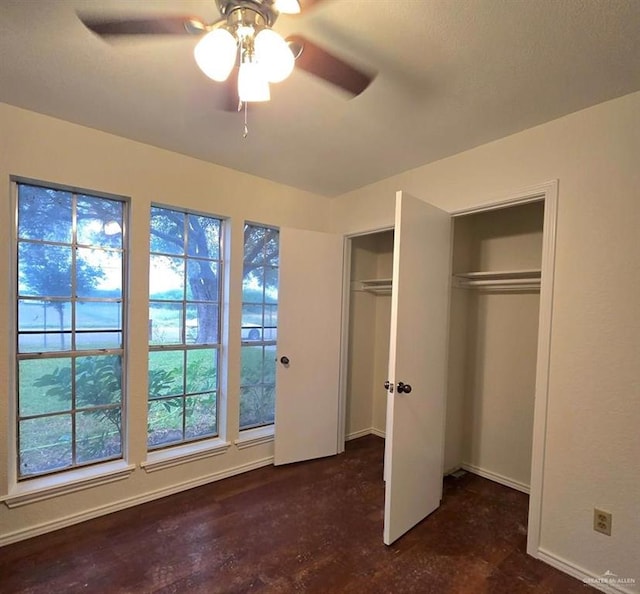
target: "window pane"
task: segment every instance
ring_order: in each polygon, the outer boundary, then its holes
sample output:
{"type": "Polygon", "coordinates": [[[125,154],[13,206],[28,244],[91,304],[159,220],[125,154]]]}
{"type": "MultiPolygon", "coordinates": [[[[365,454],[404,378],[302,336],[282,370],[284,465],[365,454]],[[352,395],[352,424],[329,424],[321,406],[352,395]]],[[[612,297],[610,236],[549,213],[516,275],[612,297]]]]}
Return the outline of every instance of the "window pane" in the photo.
{"type": "Polygon", "coordinates": [[[122,294],[122,253],[97,249],[83,248],[78,248],[76,255],[76,293],[78,297],[94,297],[120,298],[122,294]]]}
{"type": "Polygon", "coordinates": [[[263,381],[263,346],[243,346],[241,350],[241,385],[245,386],[259,384],[263,381]]]}
{"type": "Polygon", "coordinates": [[[179,442],[183,440],[183,398],[179,397],[177,398],[157,400],[149,402],[148,425],[148,447],[167,445],[173,443],[179,442]]]}
{"type": "Polygon", "coordinates": [[[219,275],[218,268],[218,263],[205,260],[201,260],[189,259],[187,265],[187,285],[186,298],[190,301],[203,301],[214,302],[218,301],[219,290],[218,289],[218,279],[219,275]]]}
{"type": "Polygon", "coordinates": [[[264,267],[255,267],[245,266],[245,270],[243,280],[243,302],[256,303],[262,303],[264,296],[263,292],[264,282],[264,267]]]}
{"type": "Polygon", "coordinates": [[[265,235],[265,264],[277,267],[279,264],[279,231],[276,229],[267,229],[265,235]]]}
{"type": "Polygon", "coordinates": [[[18,300],[18,331],[47,331],[70,330],[71,326],[71,301],[65,301],[18,300]]]}
{"type": "Polygon", "coordinates": [[[115,349],[122,348],[122,334],[119,332],[83,332],[76,334],[76,342],[75,349],[80,350],[115,349]]]}
{"type": "Polygon", "coordinates": [[[186,398],[185,438],[192,438],[212,436],[217,434],[216,398],[214,393],[209,393],[196,396],[190,396],[186,398]]]}
{"type": "Polygon", "coordinates": [[[71,358],[47,358],[45,359],[30,359],[19,361],[18,367],[19,413],[21,417],[70,410],[72,405],[71,370],[71,358]]]}
{"type": "Polygon", "coordinates": [[[269,342],[278,340],[277,339],[277,328],[273,327],[266,327],[263,331],[263,341],[269,341],[269,342]]]}
{"type": "Polygon", "coordinates": [[[21,184],[19,188],[18,221],[18,237],[22,239],[34,239],[65,243],[70,243],[72,234],[72,195],[68,192],[21,184]]]}
{"type": "Polygon", "coordinates": [[[19,294],[23,296],[56,297],[71,297],[71,248],[34,243],[20,243],[18,247],[18,285],[19,294]]]}
{"type": "Polygon", "coordinates": [[[71,333],[55,333],[20,334],[18,337],[18,353],[39,353],[63,351],[71,351],[71,333]]]}
{"type": "Polygon", "coordinates": [[[266,345],[264,352],[264,383],[270,385],[275,385],[276,375],[276,356],[277,354],[275,345],[266,345]]]}
{"type": "Polygon", "coordinates": [[[102,330],[109,329],[120,330],[122,327],[122,304],[119,302],[108,302],[76,301],[76,329],[81,330],[99,329],[102,330]]]}
{"type": "Polygon", "coordinates": [[[123,202],[82,195],[77,198],[77,240],[79,244],[117,248],[122,248],[123,210],[123,202]]]}
{"type": "Polygon", "coordinates": [[[182,301],[184,298],[184,259],[172,257],[156,255],[150,255],[150,299],[163,300],[177,300],[182,301]]]}
{"type": "Polygon", "coordinates": [[[274,422],[274,397],[275,393],[274,388],[267,386],[248,386],[241,389],[240,412],[240,429],[246,429],[257,426],[267,425],[274,422]]]}
{"type": "Polygon", "coordinates": [[[221,221],[210,217],[192,215],[188,215],[188,254],[199,258],[220,259],[220,233],[221,221]]]}
{"type": "Polygon", "coordinates": [[[20,421],[19,426],[19,437],[20,445],[19,458],[20,472],[22,476],[26,476],[64,468],[72,466],[72,430],[71,415],[52,416],[20,421]]]}
{"type": "Polygon", "coordinates": [[[277,326],[278,318],[278,305],[265,305],[264,310],[264,325],[273,327],[277,326]]]}
{"type": "Polygon", "coordinates": [[[187,364],[186,393],[195,393],[215,390],[217,386],[217,349],[198,349],[187,351],[187,364]]]}
{"type": "Polygon", "coordinates": [[[77,462],[91,462],[104,459],[122,456],[121,425],[121,409],[117,407],[95,411],[84,411],[76,415],[77,462]]]}
{"type": "Polygon", "coordinates": [[[150,229],[151,233],[150,250],[158,253],[184,255],[184,234],[185,214],[181,212],[171,210],[157,207],[151,207],[151,222],[150,229]]]}
{"type": "Polygon", "coordinates": [[[75,367],[76,395],[76,408],[93,407],[120,403],[122,399],[122,374],[121,357],[117,355],[102,355],[98,356],[77,357],[75,367]]]}
{"type": "Polygon", "coordinates": [[[263,305],[259,304],[245,303],[242,308],[242,324],[243,328],[262,327],[263,325],[263,305]]]}
{"type": "Polygon", "coordinates": [[[182,316],[183,308],[182,304],[150,302],[149,337],[150,344],[177,344],[182,343],[182,316]]]}
{"type": "Polygon", "coordinates": [[[187,344],[219,344],[219,306],[216,304],[198,304],[187,307],[186,340],[187,344]]]}
{"type": "Polygon", "coordinates": [[[267,229],[265,227],[249,225],[245,225],[244,240],[244,258],[245,264],[257,265],[264,264],[264,240],[267,229]]]}
{"type": "Polygon", "coordinates": [[[175,351],[158,351],[149,353],[149,398],[155,398],[172,395],[184,394],[184,354],[182,350],[175,351]]]}
{"type": "Polygon", "coordinates": [[[277,303],[278,299],[278,269],[270,268],[265,268],[265,303],[277,303]]]}

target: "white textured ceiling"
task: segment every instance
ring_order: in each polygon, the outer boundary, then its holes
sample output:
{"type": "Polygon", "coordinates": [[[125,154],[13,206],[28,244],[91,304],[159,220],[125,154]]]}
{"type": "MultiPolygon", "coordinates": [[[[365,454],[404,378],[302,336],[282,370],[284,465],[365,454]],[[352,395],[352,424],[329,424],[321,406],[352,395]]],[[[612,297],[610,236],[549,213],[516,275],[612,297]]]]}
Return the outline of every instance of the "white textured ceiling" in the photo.
{"type": "Polygon", "coordinates": [[[283,34],[301,33],[332,52],[378,74],[371,86],[355,99],[300,70],[272,89],[272,102],[249,108],[249,137],[242,138],[242,115],[218,110],[219,87],[200,73],[191,56],[197,37],[138,38],[110,45],[89,32],[78,20],[77,11],[108,17],[157,14],[193,14],[211,22],[219,17],[213,0],[0,0],[0,97],[1,101],[203,159],[323,195],[334,196],[400,172],[504,136],[600,102],[640,89],[640,0],[326,0],[297,17],[280,17],[274,28],[283,34]]]}

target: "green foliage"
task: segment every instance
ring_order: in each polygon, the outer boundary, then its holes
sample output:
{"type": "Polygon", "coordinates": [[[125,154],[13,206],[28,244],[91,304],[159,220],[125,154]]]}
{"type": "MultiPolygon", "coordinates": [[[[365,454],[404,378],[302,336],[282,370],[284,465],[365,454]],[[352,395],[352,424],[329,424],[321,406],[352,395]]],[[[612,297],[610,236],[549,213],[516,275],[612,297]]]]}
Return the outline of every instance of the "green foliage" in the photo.
{"type": "MultiPolygon", "coordinates": [[[[114,427],[121,438],[121,382],[122,378],[120,356],[111,355],[79,357],[75,360],[75,382],[76,408],[91,408],[100,407],[94,412],[99,420],[106,420],[114,427]]],[[[67,366],[55,368],[51,373],[43,375],[34,381],[33,385],[39,387],[49,387],[45,394],[49,397],[67,400],[72,390],[72,381],[71,369],[67,366]]]]}
{"type": "Polygon", "coordinates": [[[155,367],[149,371],[149,394],[155,396],[166,393],[167,397],[154,398],[150,400],[148,423],[148,439],[150,447],[172,442],[181,441],[191,436],[183,434],[183,414],[185,419],[185,427],[207,427],[206,433],[199,433],[198,436],[212,433],[217,425],[216,399],[210,391],[216,388],[215,368],[210,359],[214,352],[208,349],[188,351],[188,363],[186,369],[186,377],[183,377],[183,367],[173,365],[172,353],[161,353],[166,356],[165,368],[161,359],[156,359],[155,367]],[[177,386],[186,386],[186,394],[175,394],[175,388],[177,386]],[[200,393],[204,396],[193,396],[200,393]]]}
{"type": "Polygon", "coordinates": [[[252,427],[265,425],[273,422],[274,418],[275,394],[275,379],[270,362],[265,361],[264,357],[271,357],[270,351],[263,355],[263,347],[244,347],[242,352],[240,410],[240,428],[244,429],[252,427]]]}

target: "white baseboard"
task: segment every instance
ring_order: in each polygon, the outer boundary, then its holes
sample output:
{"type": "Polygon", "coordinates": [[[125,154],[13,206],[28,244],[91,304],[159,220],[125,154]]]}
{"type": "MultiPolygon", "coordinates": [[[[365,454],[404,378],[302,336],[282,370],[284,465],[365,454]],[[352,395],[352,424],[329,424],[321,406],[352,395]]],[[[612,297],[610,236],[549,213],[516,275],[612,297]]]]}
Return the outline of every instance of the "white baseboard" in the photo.
{"type": "Polygon", "coordinates": [[[191,480],[119,501],[114,503],[98,507],[79,513],[6,534],[0,537],[0,547],[57,530],[101,516],[116,512],[190,489],[201,486],[266,466],[273,464],[273,455],[256,461],[207,475],[191,480]]]}
{"type": "Polygon", "coordinates": [[[597,575],[558,556],[539,547],[537,558],[551,566],[599,590],[608,594],[633,594],[638,592],[634,585],[633,590],[622,585],[615,583],[617,579],[624,580],[626,576],[616,576],[613,574],[610,576],[597,575]]]}
{"type": "Polygon", "coordinates": [[[345,441],[353,440],[368,435],[375,435],[379,437],[385,438],[385,432],[373,427],[353,432],[346,435],[345,441]]]}
{"type": "Polygon", "coordinates": [[[462,463],[461,468],[467,471],[519,491],[529,494],[530,490],[530,486],[510,478],[477,466],[467,463],[462,463]]]}
{"type": "Polygon", "coordinates": [[[347,434],[344,441],[348,441],[356,439],[363,437],[372,433],[372,428],[369,428],[357,431],[347,434]]]}

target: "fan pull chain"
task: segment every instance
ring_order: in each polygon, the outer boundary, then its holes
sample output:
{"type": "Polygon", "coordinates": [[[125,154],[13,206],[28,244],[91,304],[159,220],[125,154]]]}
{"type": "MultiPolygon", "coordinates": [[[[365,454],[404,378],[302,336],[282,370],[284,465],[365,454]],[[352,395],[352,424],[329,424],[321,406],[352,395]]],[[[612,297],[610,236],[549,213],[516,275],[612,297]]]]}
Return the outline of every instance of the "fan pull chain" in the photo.
{"type": "Polygon", "coordinates": [[[247,120],[248,102],[244,101],[244,123],[243,134],[243,138],[247,138],[249,132],[248,127],[247,120]]]}

